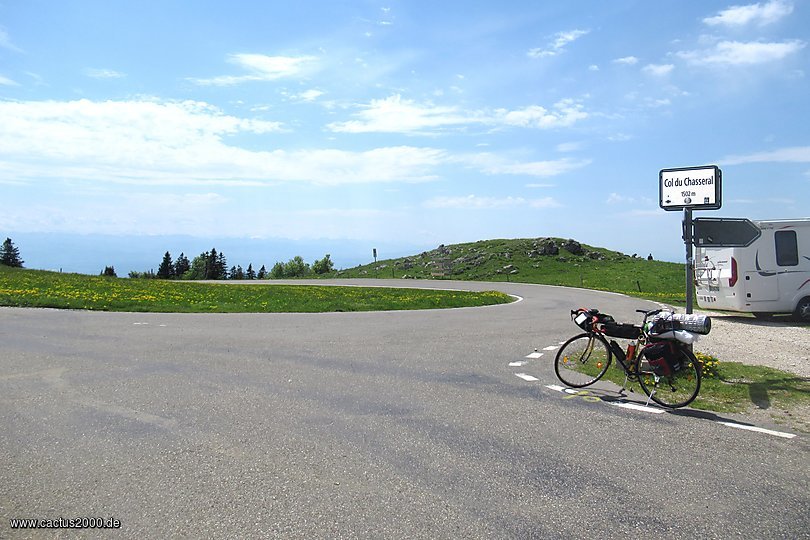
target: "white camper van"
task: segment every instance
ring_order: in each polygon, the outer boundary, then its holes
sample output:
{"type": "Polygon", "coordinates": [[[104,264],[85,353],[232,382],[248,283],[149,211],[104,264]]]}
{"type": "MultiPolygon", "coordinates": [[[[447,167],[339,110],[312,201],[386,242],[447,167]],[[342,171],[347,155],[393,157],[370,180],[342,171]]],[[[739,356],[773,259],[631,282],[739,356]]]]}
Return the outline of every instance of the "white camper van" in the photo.
{"type": "Polygon", "coordinates": [[[700,308],[748,312],[758,317],[768,317],[776,313],[793,313],[797,320],[810,321],[810,219],[750,221],[746,220],[726,220],[721,218],[703,220],[702,234],[695,234],[695,279],[697,304],[700,308]],[[738,234],[729,234],[734,221],[751,229],[741,241],[738,234]]]}

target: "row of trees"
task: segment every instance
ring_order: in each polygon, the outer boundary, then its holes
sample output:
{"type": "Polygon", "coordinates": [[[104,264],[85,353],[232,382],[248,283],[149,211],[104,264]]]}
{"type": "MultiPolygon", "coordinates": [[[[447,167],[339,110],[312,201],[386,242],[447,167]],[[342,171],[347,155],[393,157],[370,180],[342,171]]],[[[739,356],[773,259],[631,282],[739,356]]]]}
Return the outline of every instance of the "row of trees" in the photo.
{"type": "Polygon", "coordinates": [[[227,260],[224,254],[213,248],[209,251],[204,252],[190,261],[182,252],[175,261],[168,250],[164,255],[156,273],[152,270],[144,272],[130,272],[128,277],[135,278],[161,279],[210,280],[248,280],[274,278],[274,279],[304,277],[313,273],[318,274],[326,274],[334,270],[334,266],[328,253],[323,259],[317,260],[311,266],[305,262],[302,257],[297,256],[286,263],[277,262],[268,273],[264,265],[256,272],[251,262],[245,270],[239,265],[228,267],[227,260]]]}
{"type": "MultiPolygon", "coordinates": [[[[256,272],[250,263],[245,271],[240,265],[228,267],[225,255],[213,248],[200,254],[191,261],[182,252],[175,261],[167,250],[157,270],[150,270],[143,272],[132,271],[128,274],[130,278],[202,280],[240,280],[296,278],[314,274],[328,274],[334,270],[334,265],[328,253],[323,259],[317,260],[310,266],[298,255],[285,263],[277,262],[268,273],[264,265],[256,272]]],[[[11,239],[7,238],[0,249],[0,264],[12,267],[22,267],[24,262],[21,258],[19,251],[11,239]]],[[[104,276],[116,277],[114,266],[107,266],[100,274],[104,276]]]]}

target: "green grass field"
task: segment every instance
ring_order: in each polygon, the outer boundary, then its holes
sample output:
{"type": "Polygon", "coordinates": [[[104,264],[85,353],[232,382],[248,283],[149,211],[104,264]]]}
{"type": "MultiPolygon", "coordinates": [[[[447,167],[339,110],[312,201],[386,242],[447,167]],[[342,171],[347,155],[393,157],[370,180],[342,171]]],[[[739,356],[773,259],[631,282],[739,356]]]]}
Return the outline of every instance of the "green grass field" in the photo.
{"type": "Polygon", "coordinates": [[[493,291],[482,292],[446,291],[394,288],[337,287],[310,285],[274,285],[270,282],[256,282],[252,284],[183,282],[156,280],[124,279],[11,268],[0,265],[0,305],[6,306],[140,312],[222,313],[233,312],[321,312],[432,309],[491,305],[511,302],[512,298],[502,293],[493,291]]]}

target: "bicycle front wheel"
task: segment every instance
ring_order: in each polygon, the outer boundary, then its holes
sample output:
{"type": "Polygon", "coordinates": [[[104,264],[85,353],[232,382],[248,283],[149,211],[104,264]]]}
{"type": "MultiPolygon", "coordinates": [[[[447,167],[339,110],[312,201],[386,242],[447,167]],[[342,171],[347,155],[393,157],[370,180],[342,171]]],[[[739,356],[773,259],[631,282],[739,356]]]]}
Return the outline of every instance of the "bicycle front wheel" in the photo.
{"type": "Polygon", "coordinates": [[[642,389],[651,399],[663,407],[672,408],[684,407],[693,401],[699,393],[701,382],[701,366],[693,354],[687,348],[679,348],[681,369],[668,376],[656,374],[648,363],[639,354],[638,367],[637,365],[639,382],[642,389]]]}
{"type": "Polygon", "coordinates": [[[608,344],[602,337],[587,333],[583,333],[568,340],[559,350],[556,356],[554,366],[555,372],[560,381],[571,387],[583,387],[594,383],[602,377],[610,365],[611,355],[608,344]]]}

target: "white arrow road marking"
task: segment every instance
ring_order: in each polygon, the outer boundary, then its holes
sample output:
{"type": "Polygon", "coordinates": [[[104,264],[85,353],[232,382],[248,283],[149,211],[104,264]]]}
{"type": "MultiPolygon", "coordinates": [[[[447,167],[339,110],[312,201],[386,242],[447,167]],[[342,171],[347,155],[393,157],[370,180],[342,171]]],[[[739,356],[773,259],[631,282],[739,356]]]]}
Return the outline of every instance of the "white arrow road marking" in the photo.
{"type": "Polygon", "coordinates": [[[530,375],[523,373],[516,373],[515,375],[520,378],[526,381],[531,382],[538,381],[539,379],[530,375]]]}
{"type": "Polygon", "coordinates": [[[561,346],[557,345],[553,345],[542,348],[545,351],[552,351],[557,349],[561,346]]]}
{"type": "Polygon", "coordinates": [[[526,358],[532,359],[536,359],[542,357],[543,355],[544,354],[536,351],[535,351],[526,356],[526,358]]]}

